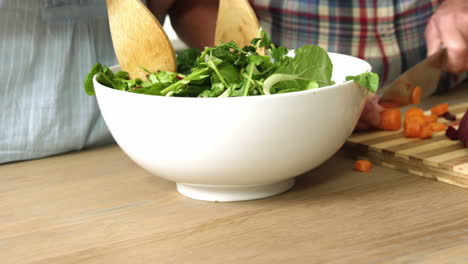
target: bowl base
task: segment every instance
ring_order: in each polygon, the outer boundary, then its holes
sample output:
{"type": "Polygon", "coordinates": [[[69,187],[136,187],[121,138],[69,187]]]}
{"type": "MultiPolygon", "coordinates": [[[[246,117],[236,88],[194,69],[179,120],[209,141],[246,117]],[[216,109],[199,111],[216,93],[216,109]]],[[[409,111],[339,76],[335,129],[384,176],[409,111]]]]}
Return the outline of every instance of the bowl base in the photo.
{"type": "Polygon", "coordinates": [[[284,192],[290,189],[295,184],[295,179],[293,178],[285,181],[265,185],[243,186],[210,185],[189,184],[177,183],[177,189],[179,193],[190,198],[207,201],[220,202],[227,202],[251,200],[264,198],[276,195],[284,192]]]}

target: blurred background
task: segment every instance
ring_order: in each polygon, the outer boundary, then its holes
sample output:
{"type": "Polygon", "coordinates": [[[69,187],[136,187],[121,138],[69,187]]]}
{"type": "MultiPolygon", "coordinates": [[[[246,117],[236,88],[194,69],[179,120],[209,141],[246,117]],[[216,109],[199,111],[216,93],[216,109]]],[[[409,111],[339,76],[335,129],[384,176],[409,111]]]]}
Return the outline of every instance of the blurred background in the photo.
{"type": "Polygon", "coordinates": [[[170,18],[167,16],[164,23],[163,27],[171,42],[176,52],[188,48],[188,46],[181,40],[180,39],[177,34],[174,30],[171,24],[170,18]]]}

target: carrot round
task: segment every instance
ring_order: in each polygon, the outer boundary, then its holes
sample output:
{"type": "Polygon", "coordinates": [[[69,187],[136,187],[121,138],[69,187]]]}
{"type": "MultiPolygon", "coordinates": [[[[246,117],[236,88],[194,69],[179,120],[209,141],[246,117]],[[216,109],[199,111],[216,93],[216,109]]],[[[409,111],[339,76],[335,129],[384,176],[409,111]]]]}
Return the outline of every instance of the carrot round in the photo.
{"type": "Polygon", "coordinates": [[[405,119],[406,118],[410,116],[424,116],[424,111],[422,109],[415,107],[411,108],[410,108],[406,111],[405,115],[405,119]]]}
{"type": "Polygon", "coordinates": [[[439,118],[435,115],[425,115],[424,117],[425,119],[427,124],[436,123],[438,119],[439,118]]]}
{"type": "Polygon", "coordinates": [[[401,112],[399,108],[387,108],[389,109],[384,109],[380,114],[380,121],[379,128],[385,130],[399,130],[401,127],[401,112]]]}
{"type": "Polygon", "coordinates": [[[356,160],[354,164],[354,168],[356,171],[363,172],[369,172],[372,168],[372,163],[370,161],[366,160],[356,160]]]}
{"type": "Polygon", "coordinates": [[[441,123],[432,123],[428,125],[430,126],[430,127],[433,132],[445,131],[447,128],[447,126],[445,124],[441,123]]]}
{"type": "Polygon", "coordinates": [[[412,122],[416,122],[420,124],[421,127],[426,125],[427,124],[426,120],[424,116],[419,116],[413,115],[415,116],[410,116],[406,117],[405,121],[407,120],[412,122]]]}
{"type": "Polygon", "coordinates": [[[430,126],[426,126],[422,127],[420,131],[419,138],[424,139],[431,138],[432,136],[432,132],[433,132],[430,126]]]}
{"type": "Polygon", "coordinates": [[[448,103],[444,103],[437,105],[431,108],[431,110],[432,114],[437,116],[441,116],[445,113],[448,112],[448,103]]]}
{"type": "Polygon", "coordinates": [[[416,86],[413,90],[411,96],[411,103],[414,104],[419,104],[421,99],[422,90],[420,86],[416,86]]]}
{"type": "Polygon", "coordinates": [[[404,131],[404,135],[405,137],[414,138],[418,138],[420,135],[422,126],[421,125],[418,121],[412,120],[405,120],[404,131]]]}

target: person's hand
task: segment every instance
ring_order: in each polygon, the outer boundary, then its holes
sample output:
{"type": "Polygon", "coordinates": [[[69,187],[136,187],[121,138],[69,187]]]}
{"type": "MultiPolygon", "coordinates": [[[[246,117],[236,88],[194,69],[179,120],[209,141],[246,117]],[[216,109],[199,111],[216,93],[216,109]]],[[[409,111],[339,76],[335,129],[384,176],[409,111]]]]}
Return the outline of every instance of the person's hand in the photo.
{"type": "Polygon", "coordinates": [[[446,0],[438,7],[434,14],[430,19],[425,34],[428,51],[428,55],[435,53],[442,45],[446,47],[448,56],[447,66],[447,70],[452,73],[459,73],[468,71],[468,0],[446,0]]]}
{"type": "Polygon", "coordinates": [[[356,124],[355,130],[358,131],[367,130],[372,128],[376,128],[379,125],[380,121],[380,113],[384,108],[380,105],[378,103],[380,97],[375,94],[371,94],[367,97],[365,105],[357,125],[356,124]]]}

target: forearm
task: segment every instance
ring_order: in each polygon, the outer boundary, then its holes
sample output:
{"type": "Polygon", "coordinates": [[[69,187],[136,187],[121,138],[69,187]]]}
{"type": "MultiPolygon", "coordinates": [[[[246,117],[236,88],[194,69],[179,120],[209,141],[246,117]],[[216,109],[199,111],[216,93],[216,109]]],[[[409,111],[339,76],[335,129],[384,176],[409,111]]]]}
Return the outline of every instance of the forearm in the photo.
{"type": "Polygon", "coordinates": [[[169,13],[173,27],[181,39],[191,47],[202,49],[206,46],[213,46],[218,6],[218,0],[148,0],[148,4],[153,13],[157,16],[169,13]]]}

